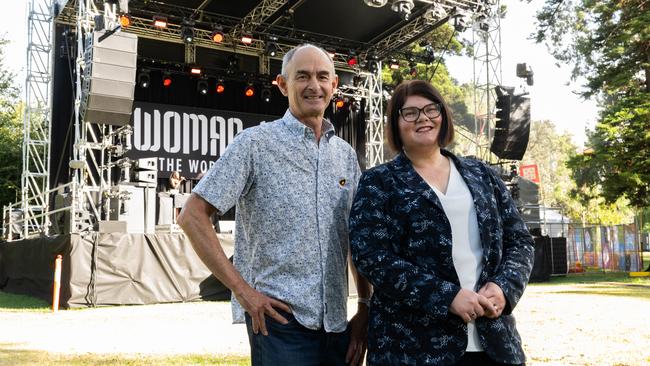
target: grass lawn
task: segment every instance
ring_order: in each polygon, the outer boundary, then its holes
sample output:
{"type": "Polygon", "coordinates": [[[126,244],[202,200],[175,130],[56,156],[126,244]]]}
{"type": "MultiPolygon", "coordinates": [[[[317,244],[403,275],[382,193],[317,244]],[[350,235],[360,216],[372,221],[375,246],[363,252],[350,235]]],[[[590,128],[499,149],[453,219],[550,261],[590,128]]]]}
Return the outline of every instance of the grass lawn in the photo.
{"type": "Polygon", "coordinates": [[[42,351],[13,349],[11,344],[0,344],[0,365],[67,365],[72,366],[91,365],[95,366],[112,365],[144,366],[149,365],[224,365],[242,366],[251,364],[249,358],[237,356],[188,355],[172,356],[145,356],[141,355],[133,356],[116,354],[114,355],[104,355],[90,354],[70,356],[66,355],[54,354],[42,351]]]}
{"type": "Polygon", "coordinates": [[[576,274],[569,274],[565,276],[552,277],[549,282],[531,284],[528,286],[557,286],[557,289],[550,292],[556,293],[579,294],[586,294],[627,297],[634,297],[650,300],[650,277],[631,277],[625,272],[604,272],[588,271],[588,272],[576,274]]]}
{"type": "Polygon", "coordinates": [[[29,296],[13,294],[0,291],[0,311],[5,312],[46,312],[51,311],[50,304],[43,300],[29,296]]]}

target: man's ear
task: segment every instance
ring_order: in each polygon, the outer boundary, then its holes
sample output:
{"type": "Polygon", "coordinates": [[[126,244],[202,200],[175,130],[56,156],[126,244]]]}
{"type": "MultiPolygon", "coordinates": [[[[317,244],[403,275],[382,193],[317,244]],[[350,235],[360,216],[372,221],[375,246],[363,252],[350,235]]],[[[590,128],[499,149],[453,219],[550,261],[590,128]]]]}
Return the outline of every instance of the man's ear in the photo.
{"type": "Polygon", "coordinates": [[[288,90],[287,81],[285,77],[281,74],[278,74],[276,78],[277,85],[281,92],[285,97],[288,95],[288,90]]]}
{"type": "Polygon", "coordinates": [[[337,91],[338,84],[339,82],[339,78],[337,74],[334,74],[334,78],[332,80],[332,85],[333,93],[334,95],[337,91]]]}

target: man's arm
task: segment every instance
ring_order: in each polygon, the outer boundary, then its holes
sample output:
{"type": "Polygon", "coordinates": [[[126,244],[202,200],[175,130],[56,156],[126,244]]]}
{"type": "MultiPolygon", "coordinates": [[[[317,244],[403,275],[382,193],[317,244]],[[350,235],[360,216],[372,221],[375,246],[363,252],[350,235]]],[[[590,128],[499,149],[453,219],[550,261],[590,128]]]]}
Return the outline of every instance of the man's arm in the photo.
{"type": "Polygon", "coordinates": [[[193,193],[185,204],[177,221],[189,238],[194,249],[201,260],[220,282],[230,289],[244,309],[248,312],[252,319],[254,332],[261,330],[264,335],[268,335],[265,323],[265,314],[285,325],[288,321],[273,308],[275,307],[291,313],[289,306],[282,302],[264,295],[252,288],[243,278],[226,256],[215,232],[212,227],[210,217],[215,212],[215,208],[197,194],[193,193]]]}

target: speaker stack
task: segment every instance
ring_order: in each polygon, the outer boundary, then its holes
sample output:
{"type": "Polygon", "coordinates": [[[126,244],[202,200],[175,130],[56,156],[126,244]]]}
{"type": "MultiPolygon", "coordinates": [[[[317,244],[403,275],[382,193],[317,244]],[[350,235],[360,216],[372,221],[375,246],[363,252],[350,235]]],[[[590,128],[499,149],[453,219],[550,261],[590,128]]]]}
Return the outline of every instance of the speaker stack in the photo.
{"type": "Polygon", "coordinates": [[[102,39],[105,31],[96,31],[86,39],[85,63],[82,88],[81,113],[85,122],[122,126],[130,123],[133,104],[137,62],[137,36],[122,32],[115,33],[102,39]]]}

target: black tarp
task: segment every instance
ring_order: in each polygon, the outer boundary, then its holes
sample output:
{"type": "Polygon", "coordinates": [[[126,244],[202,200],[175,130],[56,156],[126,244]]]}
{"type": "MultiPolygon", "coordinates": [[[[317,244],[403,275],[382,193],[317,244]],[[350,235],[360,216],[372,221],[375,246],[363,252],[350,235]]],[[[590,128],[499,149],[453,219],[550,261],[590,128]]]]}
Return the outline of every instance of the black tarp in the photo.
{"type": "Polygon", "coordinates": [[[54,269],[54,258],[59,254],[63,255],[60,307],[81,307],[93,305],[122,305],[193,301],[202,299],[217,300],[228,300],[231,294],[206,268],[195,253],[186,237],[180,233],[134,234],[115,233],[90,233],[83,236],[76,234],[0,243],[0,287],[3,291],[31,295],[50,301],[54,269]]]}

